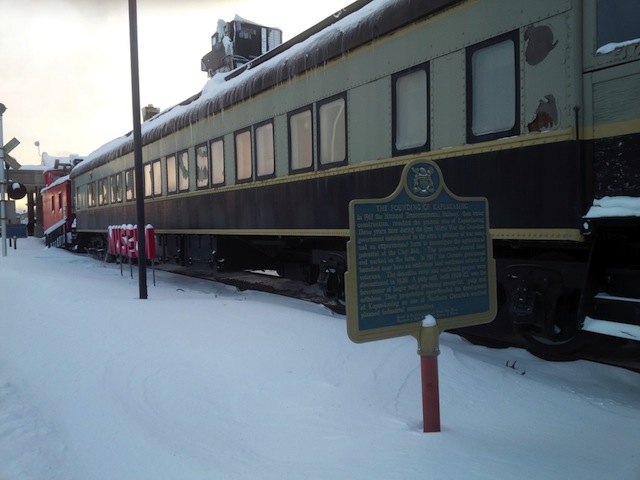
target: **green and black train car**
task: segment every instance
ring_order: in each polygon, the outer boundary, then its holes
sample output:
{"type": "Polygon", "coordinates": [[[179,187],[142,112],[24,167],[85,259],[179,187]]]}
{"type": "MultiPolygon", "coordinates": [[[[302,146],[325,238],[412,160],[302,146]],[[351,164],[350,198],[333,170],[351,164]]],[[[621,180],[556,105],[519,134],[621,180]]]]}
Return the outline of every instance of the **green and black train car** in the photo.
{"type": "MultiPolygon", "coordinates": [[[[499,312],[496,321],[467,333],[494,339],[522,338],[541,354],[576,348],[585,336],[616,336],[630,342],[640,339],[640,34],[640,3],[632,0],[359,0],[302,34],[229,73],[217,73],[198,94],[142,123],[146,219],[158,233],[157,250],[163,261],[198,268],[270,268],[288,276],[320,283],[340,298],[349,234],[348,204],[352,199],[385,198],[397,188],[403,166],[417,157],[436,161],[454,195],[488,198],[492,239],[497,268],[499,312]]],[[[98,149],[72,171],[78,236],[81,240],[106,235],[108,225],[136,223],[133,140],[127,135],[98,149]]]]}

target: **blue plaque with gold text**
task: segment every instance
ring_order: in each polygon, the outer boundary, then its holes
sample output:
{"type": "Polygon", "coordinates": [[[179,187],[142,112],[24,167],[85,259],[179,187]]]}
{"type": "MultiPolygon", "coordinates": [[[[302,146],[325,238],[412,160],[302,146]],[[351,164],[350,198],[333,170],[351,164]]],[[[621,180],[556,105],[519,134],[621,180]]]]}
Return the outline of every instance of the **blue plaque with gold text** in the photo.
{"type": "Polygon", "coordinates": [[[433,161],[415,160],[405,167],[399,186],[391,196],[385,199],[354,200],[350,204],[350,240],[348,244],[348,271],[346,276],[348,334],[353,341],[360,342],[411,334],[417,336],[425,315],[433,315],[440,331],[493,321],[496,311],[495,286],[495,266],[489,229],[488,202],[483,198],[459,198],[447,189],[439,167],[433,161]]]}

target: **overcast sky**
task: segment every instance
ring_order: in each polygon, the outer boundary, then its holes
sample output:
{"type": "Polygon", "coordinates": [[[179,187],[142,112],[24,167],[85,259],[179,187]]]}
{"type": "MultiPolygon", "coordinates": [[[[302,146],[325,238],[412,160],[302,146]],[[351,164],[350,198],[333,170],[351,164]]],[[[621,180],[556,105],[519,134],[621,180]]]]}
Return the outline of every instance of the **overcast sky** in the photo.
{"type": "MultiPolygon", "coordinates": [[[[132,126],[128,0],[0,0],[0,102],[8,108],[3,116],[4,144],[14,136],[22,143],[10,154],[24,165],[41,163],[35,141],[40,141],[40,151],[55,155],[87,155],[105,143],[130,131],[132,126]]],[[[200,60],[210,49],[210,40],[219,18],[230,21],[236,14],[260,24],[282,29],[285,41],[349,4],[353,0],[323,0],[311,2],[296,0],[137,0],[141,106],[152,104],[162,109],[176,104],[201,90],[208,76],[200,70],[200,60]]]]}

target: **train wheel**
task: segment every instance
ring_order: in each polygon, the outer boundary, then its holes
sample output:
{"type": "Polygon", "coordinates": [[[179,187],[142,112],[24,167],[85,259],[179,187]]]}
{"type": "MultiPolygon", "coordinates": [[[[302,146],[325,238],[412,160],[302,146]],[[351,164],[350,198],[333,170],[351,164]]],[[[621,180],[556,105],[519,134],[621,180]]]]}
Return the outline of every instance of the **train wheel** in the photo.
{"type": "Polygon", "coordinates": [[[585,338],[582,332],[580,323],[577,318],[577,301],[575,294],[559,297],[551,322],[543,332],[535,328],[530,328],[520,331],[529,346],[527,349],[536,356],[549,360],[565,360],[570,358],[564,357],[579,350],[585,345],[585,338]]]}
{"type": "Polygon", "coordinates": [[[567,361],[576,359],[573,354],[583,348],[585,341],[581,335],[577,335],[570,339],[562,341],[556,341],[546,338],[537,336],[533,334],[522,334],[528,344],[527,350],[534,355],[545,360],[558,361],[567,361]]]}

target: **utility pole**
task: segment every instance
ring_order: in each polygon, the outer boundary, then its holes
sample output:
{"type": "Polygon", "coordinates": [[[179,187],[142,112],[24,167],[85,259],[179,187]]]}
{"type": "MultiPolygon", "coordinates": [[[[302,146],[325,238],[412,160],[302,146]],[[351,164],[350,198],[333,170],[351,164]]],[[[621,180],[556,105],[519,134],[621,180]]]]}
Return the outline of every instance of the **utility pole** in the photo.
{"type": "Polygon", "coordinates": [[[137,27],[137,13],[136,0],[129,0],[129,16],[130,38],[131,66],[132,98],[133,119],[134,157],[137,223],[138,243],[139,299],[147,299],[146,263],[147,259],[146,251],[144,197],[144,177],[142,159],[142,150],[139,81],[137,27]]]}

